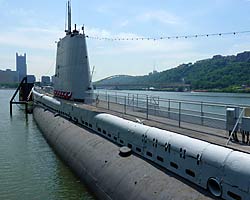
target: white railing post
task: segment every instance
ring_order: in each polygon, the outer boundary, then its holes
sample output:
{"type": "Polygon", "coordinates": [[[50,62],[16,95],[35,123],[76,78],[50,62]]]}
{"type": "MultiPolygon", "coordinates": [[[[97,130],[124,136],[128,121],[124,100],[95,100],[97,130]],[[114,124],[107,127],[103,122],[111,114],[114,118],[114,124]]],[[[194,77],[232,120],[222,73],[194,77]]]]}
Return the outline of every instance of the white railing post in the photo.
{"type": "Polygon", "coordinates": [[[148,96],[147,94],[146,99],[146,119],[148,119],[149,111],[149,104],[148,99],[149,101],[148,96]]]}
{"type": "Polygon", "coordinates": [[[179,121],[178,125],[180,128],[181,124],[181,102],[179,102],[179,121]]]}
{"type": "Polygon", "coordinates": [[[124,96],[124,112],[126,115],[126,96],[124,96]]]}
{"type": "Polygon", "coordinates": [[[245,108],[243,108],[238,118],[232,131],[226,143],[227,146],[229,142],[238,124],[240,120],[240,119],[242,116],[244,112],[245,108]]]}

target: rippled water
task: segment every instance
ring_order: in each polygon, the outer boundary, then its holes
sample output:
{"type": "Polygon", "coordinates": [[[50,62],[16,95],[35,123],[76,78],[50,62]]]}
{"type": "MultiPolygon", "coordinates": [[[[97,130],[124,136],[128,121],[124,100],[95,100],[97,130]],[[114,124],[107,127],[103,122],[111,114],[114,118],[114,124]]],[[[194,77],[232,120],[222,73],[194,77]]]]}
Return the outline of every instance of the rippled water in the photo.
{"type": "Polygon", "coordinates": [[[28,115],[27,118],[23,111],[15,105],[13,107],[13,116],[10,118],[9,111],[9,100],[14,91],[12,90],[0,90],[0,199],[16,200],[17,199],[41,199],[66,200],[94,199],[84,186],[74,175],[70,170],[56,155],[44,139],[35,122],[32,115],[28,115]]]}

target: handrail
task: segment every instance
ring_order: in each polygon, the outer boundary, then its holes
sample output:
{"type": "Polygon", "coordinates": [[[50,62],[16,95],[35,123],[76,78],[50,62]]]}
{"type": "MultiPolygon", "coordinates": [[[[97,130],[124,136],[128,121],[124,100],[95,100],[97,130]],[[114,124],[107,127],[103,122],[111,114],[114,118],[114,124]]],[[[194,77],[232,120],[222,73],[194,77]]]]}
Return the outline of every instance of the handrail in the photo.
{"type": "MultiPolygon", "coordinates": [[[[145,96],[154,97],[159,97],[159,101],[168,102],[170,100],[171,102],[175,102],[190,103],[197,104],[197,105],[201,103],[201,102],[201,101],[191,100],[183,100],[173,99],[165,98],[161,98],[158,96],[143,94],[132,93],[124,92],[114,92],[114,94],[113,95],[113,91],[111,90],[110,94],[115,96],[119,94],[131,95],[135,95],[144,96],[145,99],[147,97],[145,96]]],[[[246,104],[233,104],[229,103],[225,104],[220,102],[204,101],[203,100],[202,103],[203,103],[207,105],[214,106],[214,105],[223,107],[227,106],[231,106],[246,107],[250,107],[250,105],[246,104]]],[[[107,90],[104,92],[99,92],[98,90],[98,94],[103,94],[104,96],[107,92],[108,95],[108,91],[107,90]]]]}
{"type": "MultiPolygon", "coordinates": [[[[104,104],[99,104],[105,106],[108,110],[117,109],[113,103],[116,104],[123,105],[123,112],[129,112],[143,116],[147,119],[153,116],[167,118],[170,120],[174,120],[179,122],[179,127],[181,124],[181,122],[191,123],[213,128],[218,128],[226,131],[226,108],[233,106],[239,108],[240,112],[244,109],[242,108],[250,107],[250,105],[245,105],[245,106],[233,104],[224,104],[200,101],[193,101],[173,99],[166,99],[155,96],[144,95],[133,93],[124,93],[113,91],[108,91],[98,90],[100,91],[94,92],[94,96],[98,95],[98,100],[104,104]],[[126,100],[125,102],[124,97],[126,100]]],[[[239,125],[242,122],[238,121],[239,125]]]]}
{"type": "Polygon", "coordinates": [[[236,128],[239,123],[240,119],[241,119],[244,112],[245,108],[243,108],[237,120],[231,133],[226,143],[227,146],[236,128]]]}

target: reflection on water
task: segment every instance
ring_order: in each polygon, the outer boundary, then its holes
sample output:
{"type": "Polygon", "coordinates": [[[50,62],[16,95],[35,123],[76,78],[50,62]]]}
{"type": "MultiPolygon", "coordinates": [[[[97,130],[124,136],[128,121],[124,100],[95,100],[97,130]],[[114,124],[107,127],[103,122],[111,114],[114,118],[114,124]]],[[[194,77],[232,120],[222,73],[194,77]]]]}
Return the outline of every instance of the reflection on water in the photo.
{"type": "Polygon", "coordinates": [[[14,91],[12,90],[0,90],[0,199],[6,199],[10,200],[19,199],[50,199],[57,200],[93,199],[92,195],[87,192],[84,186],[73,174],[70,170],[55,154],[49,146],[38,129],[32,115],[28,115],[26,119],[24,112],[14,104],[13,109],[13,116],[10,118],[9,111],[9,100],[14,91]]]}

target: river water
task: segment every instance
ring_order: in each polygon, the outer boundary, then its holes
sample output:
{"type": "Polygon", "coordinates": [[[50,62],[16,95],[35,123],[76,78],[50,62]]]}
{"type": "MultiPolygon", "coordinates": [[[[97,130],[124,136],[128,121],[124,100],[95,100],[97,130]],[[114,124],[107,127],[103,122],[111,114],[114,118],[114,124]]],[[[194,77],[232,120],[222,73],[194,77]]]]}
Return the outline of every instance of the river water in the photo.
{"type": "Polygon", "coordinates": [[[171,92],[153,91],[149,91],[121,90],[105,90],[99,89],[101,90],[96,90],[96,93],[100,93],[117,94],[122,94],[127,96],[129,94],[137,94],[146,95],[163,98],[163,99],[182,100],[190,101],[218,103],[225,104],[243,105],[247,105],[250,106],[250,94],[248,93],[222,93],[202,92],[171,92]]]}
{"type": "Polygon", "coordinates": [[[0,90],[0,199],[12,200],[20,199],[25,200],[32,199],[72,200],[94,199],[92,195],[88,192],[83,184],[79,181],[65,164],[56,155],[44,139],[35,122],[32,115],[25,116],[24,111],[15,105],[13,105],[13,116],[10,118],[9,109],[9,101],[14,91],[12,90],[0,90]]]}

